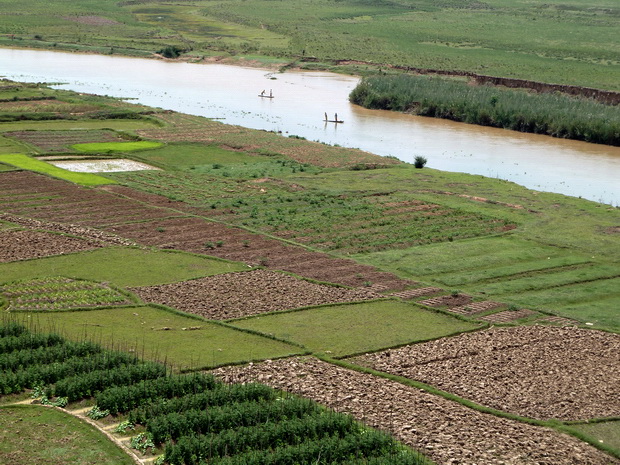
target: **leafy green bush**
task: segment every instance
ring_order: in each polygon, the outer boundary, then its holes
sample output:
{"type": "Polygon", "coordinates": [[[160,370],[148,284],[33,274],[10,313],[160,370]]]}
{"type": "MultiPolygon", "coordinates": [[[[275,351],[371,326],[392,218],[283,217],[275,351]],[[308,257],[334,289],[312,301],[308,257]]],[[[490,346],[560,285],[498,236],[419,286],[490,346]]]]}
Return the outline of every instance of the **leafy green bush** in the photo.
{"type": "Polygon", "coordinates": [[[425,157],[421,156],[416,156],[414,160],[414,164],[415,168],[421,169],[426,165],[427,161],[427,160],[425,157]]]}
{"type": "Polygon", "coordinates": [[[171,46],[167,46],[157,52],[159,54],[167,58],[173,59],[174,58],[178,58],[185,50],[173,45],[171,46]]]}

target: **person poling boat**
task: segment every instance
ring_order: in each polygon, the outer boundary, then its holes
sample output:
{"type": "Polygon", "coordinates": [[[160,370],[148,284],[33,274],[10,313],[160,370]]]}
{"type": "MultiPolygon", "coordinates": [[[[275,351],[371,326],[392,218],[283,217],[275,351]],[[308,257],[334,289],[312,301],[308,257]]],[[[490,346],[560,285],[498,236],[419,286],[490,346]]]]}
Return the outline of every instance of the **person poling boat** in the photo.
{"type": "Polygon", "coordinates": [[[325,118],[324,122],[340,123],[344,123],[344,121],[343,120],[339,120],[338,117],[337,113],[336,112],[333,120],[329,120],[326,111],[324,114],[325,118]]]}
{"type": "Polygon", "coordinates": [[[262,91],[259,95],[259,97],[266,98],[274,98],[271,88],[270,91],[269,95],[265,95],[265,90],[262,91]]]}

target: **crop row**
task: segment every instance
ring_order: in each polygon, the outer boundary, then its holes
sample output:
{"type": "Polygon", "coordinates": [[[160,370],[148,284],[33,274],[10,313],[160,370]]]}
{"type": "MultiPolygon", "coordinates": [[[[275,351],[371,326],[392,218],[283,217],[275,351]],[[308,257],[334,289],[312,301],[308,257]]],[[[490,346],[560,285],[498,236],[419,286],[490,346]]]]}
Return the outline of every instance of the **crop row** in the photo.
{"type": "Polygon", "coordinates": [[[101,353],[79,355],[64,360],[51,363],[42,362],[21,368],[17,367],[12,367],[4,371],[0,377],[0,390],[3,394],[18,393],[41,384],[52,384],[70,377],[79,376],[96,371],[111,371],[115,369],[129,369],[130,365],[137,363],[135,357],[119,352],[99,352],[101,353]]]}
{"type": "Polygon", "coordinates": [[[35,349],[41,347],[50,347],[58,344],[62,344],[64,340],[61,336],[53,334],[38,334],[25,331],[14,335],[7,335],[0,338],[0,354],[25,349],[35,349]]]}
{"type": "MultiPolygon", "coordinates": [[[[112,387],[96,395],[97,405],[103,410],[107,410],[112,414],[123,413],[159,399],[181,398],[188,394],[194,394],[220,386],[212,375],[198,374],[161,378],[150,380],[144,380],[132,385],[112,387]]],[[[169,405],[169,402],[162,405],[169,405]]]]}
{"type": "Polygon", "coordinates": [[[95,354],[102,351],[101,347],[88,341],[78,342],[65,341],[63,343],[49,347],[42,347],[31,349],[17,350],[0,354],[0,370],[5,370],[12,369],[13,371],[24,369],[32,365],[43,364],[48,364],[65,360],[72,357],[77,357],[95,354]]]}
{"type": "Polygon", "coordinates": [[[266,401],[273,400],[277,397],[277,393],[273,390],[264,385],[251,383],[249,384],[239,384],[229,385],[221,383],[217,383],[211,388],[202,392],[169,399],[165,403],[159,402],[153,402],[138,408],[133,409],[128,416],[129,421],[133,423],[146,424],[150,419],[170,413],[177,413],[189,410],[204,410],[211,407],[243,402],[256,401],[266,401]]]}
{"type": "Polygon", "coordinates": [[[363,434],[352,434],[342,437],[336,434],[316,440],[305,441],[300,444],[286,445],[277,447],[273,449],[265,449],[255,450],[233,456],[227,456],[209,461],[212,465],[288,465],[320,463],[325,464],[337,463],[348,460],[375,456],[388,455],[394,449],[395,441],[386,434],[375,431],[368,431],[363,434]]]}
{"type": "Polygon", "coordinates": [[[241,427],[233,429],[226,429],[214,434],[184,436],[174,443],[167,444],[165,456],[168,462],[174,464],[197,464],[207,459],[210,463],[214,458],[229,455],[243,454],[255,450],[301,444],[305,441],[315,441],[330,437],[346,438],[347,434],[359,432],[359,427],[351,417],[328,413],[322,413],[296,418],[285,419],[279,422],[270,422],[262,423],[260,428],[252,427],[241,427]]]}
{"type": "Polygon", "coordinates": [[[205,463],[244,464],[331,464],[415,465],[423,462],[418,455],[400,446],[386,434],[365,428],[350,417],[327,410],[310,400],[279,392],[260,384],[225,384],[206,374],[170,375],[163,365],[140,361],[128,354],[106,351],[88,342],[72,343],[55,336],[33,334],[21,326],[10,324],[0,325],[0,344],[5,350],[0,356],[0,366],[5,369],[0,375],[0,392],[17,392],[29,387],[34,389],[36,395],[43,395],[42,402],[60,404],[95,397],[97,403],[88,416],[99,418],[111,414],[126,413],[128,420],[120,424],[141,425],[147,430],[131,439],[132,446],[142,450],[165,445],[164,463],[176,465],[205,463]]]}

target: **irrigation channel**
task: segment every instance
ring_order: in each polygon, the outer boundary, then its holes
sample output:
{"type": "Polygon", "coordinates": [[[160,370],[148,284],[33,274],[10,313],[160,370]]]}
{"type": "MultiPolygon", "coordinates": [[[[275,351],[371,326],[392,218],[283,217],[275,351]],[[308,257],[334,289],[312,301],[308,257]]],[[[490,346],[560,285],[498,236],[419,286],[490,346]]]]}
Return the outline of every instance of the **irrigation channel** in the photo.
{"type": "Polygon", "coordinates": [[[566,194],[616,206],[620,205],[620,148],[541,136],[378,110],[367,110],[349,103],[348,96],[359,80],[355,77],[323,72],[299,72],[273,73],[262,69],[216,64],[199,64],[110,56],[14,49],[0,49],[0,76],[10,79],[31,82],[62,83],[58,88],[131,99],[146,105],[219,119],[224,123],[300,136],[310,140],[356,148],[410,162],[418,155],[426,157],[430,168],[475,174],[512,181],[536,190],[566,194]],[[343,124],[324,122],[326,112],[329,119],[343,120],[343,124]],[[259,98],[263,90],[275,98],[259,98]]]}

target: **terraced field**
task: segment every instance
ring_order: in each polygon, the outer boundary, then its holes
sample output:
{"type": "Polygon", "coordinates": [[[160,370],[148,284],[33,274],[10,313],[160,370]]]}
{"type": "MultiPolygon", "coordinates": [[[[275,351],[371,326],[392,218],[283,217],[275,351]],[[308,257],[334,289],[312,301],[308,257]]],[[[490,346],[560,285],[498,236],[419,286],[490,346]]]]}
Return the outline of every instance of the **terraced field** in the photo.
{"type": "MultiPolygon", "coordinates": [[[[618,262],[618,209],[560,196],[534,193],[505,182],[396,164],[359,167],[362,153],[235,128],[173,113],[161,113],[160,141],[181,125],[194,126],[190,140],[120,156],[158,164],[162,172],[114,174],[115,183],[91,188],[23,169],[0,170],[0,308],[3,320],[22,321],[38,331],[58,331],[71,341],[93,340],[110,347],[164,363],[173,371],[212,369],[225,381],[257,381],[302,395],[385,431],[443,465],[459,463],[530,465],[534,463],[616,465],[620,455],[612,437],[617,434],[619,368],[618,361],[618,262]],[[325,157],[322,163],[310,164],[314,157],[325,157]]],[[[72,142],[67,131],[41,133],[39,143],[30,121],[21,129],[14,123],[0,123],[0,128],[31,137],[13,145],[38,156],[52,155],[72,142]]],[[[80,132],[76,138],[107,143],[108,132],[100,129],[80,132]]],[[[13,429],[14,421],[0,414],[0,430],[13,429]]],[[[221,463],[248,463],[248,455],[221,459],[221,463]]],[[[164,453],[162,445],[140,459],[164,453]]],[[[123,415],[108,419],[115,424],[127,419],[123,415]]],[[[194,459],[177,451],[187,464],[194,459]]],[[[115,129],[128,130],[121,119],[115,129]]]]}

